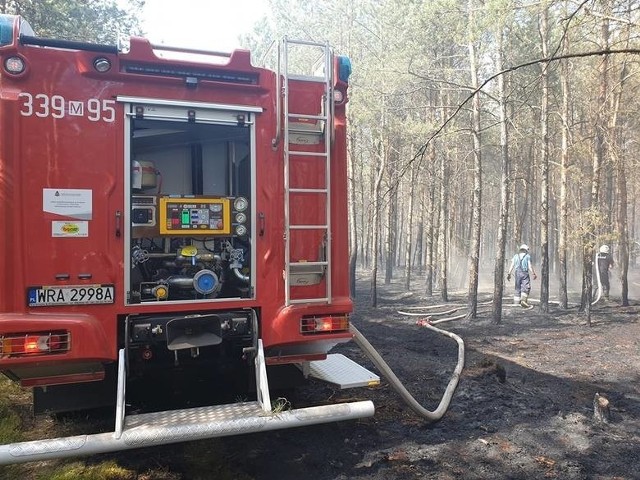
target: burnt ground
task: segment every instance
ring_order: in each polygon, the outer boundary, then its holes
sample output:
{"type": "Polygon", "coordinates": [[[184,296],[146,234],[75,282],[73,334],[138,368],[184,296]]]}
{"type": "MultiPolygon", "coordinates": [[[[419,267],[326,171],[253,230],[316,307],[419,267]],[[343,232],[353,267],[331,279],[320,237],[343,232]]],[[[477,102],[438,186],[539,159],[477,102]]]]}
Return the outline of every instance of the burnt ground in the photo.
{"type": "MultiPolygon", "coordinates": [[[[360,479],[376,480],[411,479],[640,479],[640,304],[634,300],[631,307],[620,307],[614,293],[610,303],[593,306],[591,327],[575,306],[566,311],[551,305],[549,314],[505,306],[502,325],[493,325],[489,313],[481,313],[475,320],[456,320],[437,325],[462,336],[466,347],[466,363],[449,410],[439,422],[428,424],[411,411],[383,378],[379,388],[340,390],[316,381],[290,399],[295,404],[372,399],[376,407],[375,416],[361,420],[179,444],[82,459],[85,464],[113,460],[137,479],[232,479],[327,480],[360,479]],[[596,392],[610,400],[611,419],[607,424],[593,418],[593,402],[596,392]]],[[[366,279],[362,279],[353,322],[374,346],[420,403],[431,410],[436,408],[456,363],[457,347],[453,340],[415,325],[417,318],[398,314],[399,310],[441,303],[440,299],[404,292],[400,279],[380,288],[378,309],[369,308],[366,279]]],[[[336,349],[375,371],[373,366],[353,342],[336,349]]],[[[35,478],[36,466],[22,478],[35,478]]],[[[631,282],[631,296],[639,285],[631,282]]],[[[453,296],[452,304],[464,298],[453,296]]]]}

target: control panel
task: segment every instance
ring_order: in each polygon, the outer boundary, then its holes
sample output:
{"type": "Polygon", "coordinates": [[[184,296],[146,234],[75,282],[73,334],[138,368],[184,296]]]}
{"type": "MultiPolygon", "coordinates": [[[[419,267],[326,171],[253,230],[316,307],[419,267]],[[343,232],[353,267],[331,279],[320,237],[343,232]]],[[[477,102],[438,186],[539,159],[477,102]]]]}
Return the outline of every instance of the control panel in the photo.
{"type": "Polygon", "coordinates": [[[132,238],[153,237],[158,236],[157,213],[157,197],[152,195],[134,195],[132,198],[131,212],[132,234],[132,238]]]}
{"type": "Polygon", "coordinates": [[[173,197],[160,197],[159,202],[159,226],[161,235],[229,235],[231,231],[231,210],[230,199],[226,198],[173,197]]]}

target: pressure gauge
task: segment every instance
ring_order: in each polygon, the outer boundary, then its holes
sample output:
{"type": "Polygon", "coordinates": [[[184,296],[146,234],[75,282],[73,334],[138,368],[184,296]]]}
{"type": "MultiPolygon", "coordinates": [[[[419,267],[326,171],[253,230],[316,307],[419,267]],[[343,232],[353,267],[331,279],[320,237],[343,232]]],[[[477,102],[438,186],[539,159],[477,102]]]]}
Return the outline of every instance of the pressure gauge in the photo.
{"type": "Polygon", "coordinates": [[[248,200],[244,197],[237,197],[234,202],[234,209],[239,212],[245,211],[248,208],[249,204],[248,200]]]}
{"type": "Polygon", "coordinates": [[[243,225],[237,225],[235,229],[236,235],[241,236],[245,235],[247,232],[247,228],[243,225]]]}
{"type": "Polygon", "coordinates": [[[245,213],[244,213],[241,212],[236,214],[235,219],[237,223],[245,223],[247,218],[245,213]]]}

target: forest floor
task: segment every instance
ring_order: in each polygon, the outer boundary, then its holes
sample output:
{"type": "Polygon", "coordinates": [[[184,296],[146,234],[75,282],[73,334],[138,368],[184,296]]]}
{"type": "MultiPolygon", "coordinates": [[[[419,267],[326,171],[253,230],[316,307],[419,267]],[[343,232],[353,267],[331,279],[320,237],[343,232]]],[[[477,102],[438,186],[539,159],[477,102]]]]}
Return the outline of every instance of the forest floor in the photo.
{"type": "MultiPolygon", "coordinates": [[[[455,320],[437,325],[459,335],[465,342],[465,366],[447,414],[437,423],[427,423],[407,407],[385,379],[375,388],[342,390],[314,381],[297,395],[302,402],[323,403],[369,399],[375,403],[376,415],[366,419],[135,450],[72,461],[44,462],[0,469],[0,478],[42,479],[75,477],[43,474],[65,465],[73,465],[87,478],[154,480],[237,479],[321,480],[500,479],[640,479],[640,304],[635,300],[630,307],[621,307],[615,295],[608,303],[600,302],[593,307],[590,327],[575,305],[566,311],[552,305],[548,313],[505,305],[502,323],[495,326],[488,311],[471,320],[455,320]],[[596,392],[610,400],[610,422],[595,420],[593,401],[596,392]],[[105,462],[118,466],[120,475],[88,477],[86,469],[105,462]]],[[[442,303],[438,298],[404,291],[401,279],[379,287],[378,309],[371,308],[366,279],[361,280],[353,322],[378,351],[421,404],[434,411],[457,363],[457,344],[449,338],[417,326],[415,318],[397,312],[442,303]]],[[[378,373],[354,342],[335,349],[378,373]]],[[[464,311],[463,296],[452,295],[446,309],[459,302],[459,313],[464,311]]],[[[640,284],[631,282],[631,297],[640,298],[640,284]]]]}

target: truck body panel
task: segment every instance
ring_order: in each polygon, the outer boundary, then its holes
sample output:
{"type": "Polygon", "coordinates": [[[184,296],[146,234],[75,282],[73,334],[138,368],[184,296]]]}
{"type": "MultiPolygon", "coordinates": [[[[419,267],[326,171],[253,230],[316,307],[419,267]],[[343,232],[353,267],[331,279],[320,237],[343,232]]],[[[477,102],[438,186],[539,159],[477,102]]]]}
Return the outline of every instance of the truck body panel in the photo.
{"type": "MultiPolygon", "coordinates": [[[[254,368],[258,338],[262,342],[266,366],[299,365],[325,358],[331,348],[352,338],[347,328],[353,307],[349,294],[348,257],[346,128],[347,77],[339,73],[345,62],[322,43],[317,45],[327,61],[321,75],[303,77],[253,66],[248,51],[207,54],[151,45],[145,38],[132,37],[127,49],[36,37],[22,18],[0,15],[0,132],[0,210],[6,233],[0,237],[0,312],[0,371],[25,385],[57,392],[56,387],[114,380],[120,350],[125,352],[127,382],[157,371],[188,368],[254,368]]],[[[43,409],[62,407],[40,392],[43,409]]]]}

